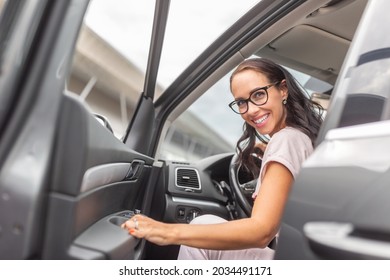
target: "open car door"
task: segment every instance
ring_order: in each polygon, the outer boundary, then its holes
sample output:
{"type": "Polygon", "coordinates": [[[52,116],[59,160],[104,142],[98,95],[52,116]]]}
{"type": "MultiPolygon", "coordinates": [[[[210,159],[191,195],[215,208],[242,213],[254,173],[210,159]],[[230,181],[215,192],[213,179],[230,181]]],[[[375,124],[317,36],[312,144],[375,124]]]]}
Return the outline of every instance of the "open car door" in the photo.
{"type": "MultiPolygon", "coordinates": [[[[89,108],[76,96],[66,90],[66,82],[70,73],[75,46],[89,1],[85,0],[57,1],[5,1],[0,24],[0,61],[1,65],[0,82],[0,132],[0,259],[138,259],[143,257],[144,242],[135,239],[119,226],[135,212],[147,213],[151,202],[151,190],[159,176],[160,169],[148,155],[147,142],[138,141],[143,135],[126,136],[126,144],[100,123],[89,108]],[[136,152],[133,147],[146,153],[136,152]]],[[[163,29],[169,1],[157,1],[155,26],[163,29]]],[[[151,55],[145,86],[148,93],[155,84],[155,66],[160,58],[151,55]]],[[[136,113],[150,112],[149,100],[154,97],[142,94],[136,113]]],[[[163,32],[155,29],[151,50],[155,52],[161,47],[163,32]]],[[[140,125],[135,120],[131,132],[137,131],[134,126],[140,125]]]]}

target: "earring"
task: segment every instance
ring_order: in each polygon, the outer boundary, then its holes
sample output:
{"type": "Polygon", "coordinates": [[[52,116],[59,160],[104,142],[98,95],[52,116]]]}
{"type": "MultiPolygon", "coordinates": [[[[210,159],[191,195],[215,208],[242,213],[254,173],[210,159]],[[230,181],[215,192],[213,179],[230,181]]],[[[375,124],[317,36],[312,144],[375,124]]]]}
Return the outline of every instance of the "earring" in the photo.
{"type": "Polygon", "coordinates": [[[283,99],[282,104],[285,105],[287,104],[287,99],[283,99]]]}

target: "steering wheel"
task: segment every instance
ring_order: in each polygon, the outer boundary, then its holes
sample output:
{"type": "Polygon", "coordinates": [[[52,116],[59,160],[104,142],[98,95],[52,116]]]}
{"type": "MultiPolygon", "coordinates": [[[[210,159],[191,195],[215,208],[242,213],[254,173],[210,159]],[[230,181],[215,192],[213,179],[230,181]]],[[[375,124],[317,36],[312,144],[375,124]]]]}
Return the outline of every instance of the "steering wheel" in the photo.
{"type": "MultiPolygon", "coordinates": [[[[253,178],[253,176],[243,171],[238,163],[238,155],[239,154],[235,153],[232,158],[230,163],[229,170],[229,174],[230,184],[233,192],[238,204],[247,216],[250,217],[251,215],[253,204],[252,195],[255,190],[257,182],[257,178],[253,178]],[[239,182],[243,180],[247,182],[239,182]]],[[[256,158],[256,160],[261,162],[260,158],[256,158]]]]}

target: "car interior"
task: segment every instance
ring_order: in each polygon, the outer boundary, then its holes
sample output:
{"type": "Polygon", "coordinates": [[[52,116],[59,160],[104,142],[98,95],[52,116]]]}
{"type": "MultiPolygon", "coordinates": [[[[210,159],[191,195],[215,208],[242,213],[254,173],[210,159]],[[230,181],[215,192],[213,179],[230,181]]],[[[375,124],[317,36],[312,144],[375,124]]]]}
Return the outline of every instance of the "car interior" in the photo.
{"type": "MultiPolygon", "coordinates": [[[[203,88],[209,88],[222,75],[218,72],[229,73],[233,65],[245,58],[253,56],[266,57],[286,67],[303,73],[311,77],[310,81],[316,80],[311,86],[309,82],[302,86],[311,92],[312,99],[321,104],[326,110],[331,98],[332,89],[336,82],[344,60],[365,7],[368,1],[324,1],[320,4],[309,1],[269,27],[262,33],[238,51],[236,55],[218,69],[214,74],[209,76],[205,84],[196,89],[168,116],[167,123],[173,122],[194,100],[194,95],[203,94],[203,88]],[[324,83],[327,91],[318,91],[324,83]]],[[[250,215],[251,207],[251,194],[254,190],[253,178],[241,170],[236,170],[234,156],[228,153],[223,155],[217,155],[195,163],[189,162],[179,163],[172,161],[164,161],[171,171],[169,179],[177,178],[172,171],[176,169],[193,169],[200,173],[198,180],[202,181],[202,195],[188,193],[187,198],[193,199],[189,205],[174,203],[174,198],[186,189],[177,188],[177,181],[168,183],[167,206],[170,214],[163,217],[163,221],[174,222],[182,222],[186,212],[199,214],[213,213],[228,219],[244,217],[250,215]],[[225,194],[226,199],[231,191],[236,211],[234,215],[225,210],[225,215],[216,210],[208,209],[197,205],[198,203],[213,202],[214,199],[206,195],[206,188],[213,190],[213,187],[225,194]],[[178,207],[184,215],[181,219],[173,215],[178,207]],[[197,201],[199,195],[201,200],[197,201]]],[[[225,201],[221,200],[219,209],[223,209],[225,201]]]]}
{"type": "MultiPolygon", "coordinates": [[[[73,93],[66,91],[59,81],[57,88],[42,83],[40,89],[61,92],[55,124],[36,139],[52,139],[46,145],[51,148],[44,163],[31,171],[23,165],[23,177],[17,161],[26,159],[24,152],[30,148],[12,150],[12,162],[2,161],[2,176],[0,173],[0,189],[12,198],[13,204],[1,203],[0,216],[3,221],[3,229],[13,225],[14,231],[8,233],[5,229],[0,240],[0,258],[19,259],[177,259],[179,246],[159,246],[130,237],[127,232],[121,229],[120,225],[135,213],[141,213],[161,221],[172,223],[188,223],[195,217],[205,214],[214,214],[229,220],[249,217],[252,205],[251,196],[257,179],[235,165],[234,147],[230,152],[219,153],[196,161],[163,159],[161,150],[172,126],[176,125],[186,110],[222,78],[226,76],[243,60],[252,56],[267,57],[310,78],[304,86],[311,94],[312,98],[323,104],[326,109],[332,101],[331,90],[336,82],[367,2],[363,0],[275,1],[263,0],[223,34],[207,49],[156,99],[148,95],[154,88],[153,81],[146,79],[144,92],[136,108],[134,116],[123,139],[115,137],[107,124],[100,122],[89,107],[73,93]],[[11,185],[10,180],[30,176],[37,179],[29,182],[30,190],[23,190],[23,180],[15,180],[11,185]],[[12,176],[5,172],[14,168],[19,170],[12,176]],[[7,217],[2,213],[16,213],[7,217]],[[30,172],[40,172],[40,177],[30,172]],[[330,85],[325,90],[322,84],[330,85]],[[15,225],[26,225],[23,229],[15,225]],[[17,245],[9,247],[6,243],[17,245]]],[[[36,114],[40,117],[33,123],[26,122],[26,131],[31,131],[39,121],[51,119],[42,114],[42,107],[36,114]]],[[[63,17],[75,25],[81,25],[82,17],[77,20],[77,13],[69,13],[63,17]]],[[[35,143],[33,136],[25,133],[15,143],[35,143]]],[[[162,19],[169,6],[161,3],[156,6],[162,19]]],[[[64,28],[58,33],[64,41],[69,35],[69,29],[64,28]]],[[[76,42],[78,29],[74,28],[72,42],[76,42]]],[[[153,58],[149,68],[152,72],[148,79],[153,79],[153,58]]],[[[69,71],[61,79],[66,80],[69,71]]],[[[70,51],[58,49],[64,53],[70,51]]]]}

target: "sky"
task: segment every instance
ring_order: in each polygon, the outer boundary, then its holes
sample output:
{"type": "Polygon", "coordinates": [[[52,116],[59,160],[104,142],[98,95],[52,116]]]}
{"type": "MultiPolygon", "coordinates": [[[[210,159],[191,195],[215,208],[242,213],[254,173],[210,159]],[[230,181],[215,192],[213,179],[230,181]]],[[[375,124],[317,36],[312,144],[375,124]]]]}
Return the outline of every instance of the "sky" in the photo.
{"type": "MultiPolygon", "coordinates": [[[[257,0],[171,0],[169,16],[158,78],[158,83],[165,88],[210,44],[243,14],[259,1],[257,0]]],[[[107,41],[141,70],[145,71],[146,67],[155,1],[149,0],[136,1],[132,0],[92,0],[86,18],[86,24],[107,41]],[[124,34],[131,34],[131,36],[124,36],[124,34]]],[[[227,79],[223,79],[217,84],[204,96],[198,100],[190,110],[209,125],[215,128],[219,134],[235,144],[242,131],[241,127],[243,122],[240,116],[233,113],[227,105],[232,99],[229,89],[229,83],[227,79]]]]}

